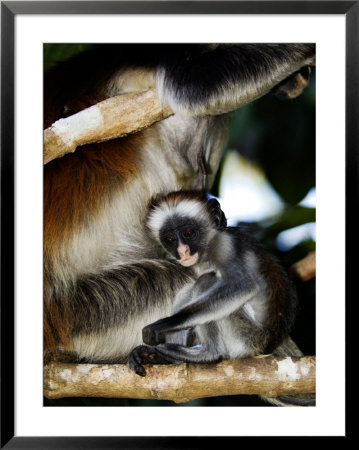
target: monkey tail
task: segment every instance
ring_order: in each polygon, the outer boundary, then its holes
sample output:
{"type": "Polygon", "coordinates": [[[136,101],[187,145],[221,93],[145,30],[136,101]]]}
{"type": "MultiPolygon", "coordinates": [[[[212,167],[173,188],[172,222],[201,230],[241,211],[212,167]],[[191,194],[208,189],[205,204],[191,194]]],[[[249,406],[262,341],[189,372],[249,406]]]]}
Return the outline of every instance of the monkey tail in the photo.
{"type": "MultiPolygon", "coordinates": [[[[270,398],[262,396],[260,397],[267,402],[273,405],[280,406],[316,406],[316,398],[315,394],[298,394],[291,396],[281,396],[274,398],[270,398]]],[[[301,351],[290,337],[287,337],[280,346],[279,346],[273,351],[273,355],[286,357],[287,356],[292,356],[299,357],[304,355],[301,351]]]]}

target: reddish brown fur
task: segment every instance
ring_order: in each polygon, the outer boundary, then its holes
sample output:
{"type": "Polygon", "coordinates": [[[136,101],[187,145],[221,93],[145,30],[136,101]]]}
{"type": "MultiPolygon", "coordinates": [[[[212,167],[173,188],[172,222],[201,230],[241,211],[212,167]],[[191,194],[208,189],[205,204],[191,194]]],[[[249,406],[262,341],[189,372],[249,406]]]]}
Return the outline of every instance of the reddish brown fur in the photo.
{"type": "Polygon", "coordinates": [[[272,352],[277,346],[281,344],[283,338],[287,333],[293,322],[295,312],[291,301],[288,301],[288,295],[292,295],[289,290],[289,283],[282,267],[271,258],[266,258],[261,264],[261,270],[266,279],[271,280],[271,287],[268,317],[266,324],[267,329],[271,330],[271,340],[270,345],[266,348],[265,352],[272,352]]]}
{"type": "Polygon", "coordinates": [[[164,201],[174,206],[176,206],[180,203],[185,200],[195,200],[201,203],[206,201],[206,195],[204,192],[196,190],[185,190],[179,191],[172,192],[164,196],[156,196],[152,198],[149,204],[149,209],[153,209],[157,207],[161,203],[164,201]]]}
{"type": "MultiPolygon", "coordinates": [[[[77,150],[75,153],[53,161],[45,166],[44,183],[44,254],[45,274],[50,277],[53,272],[53,263],[59,256],[61,247],[68,245],[75,234],[81,229],[91,226],[107,206],[107,203],[122,185],[135,177],[138,170],[137,166],[140,158],[138,147],[141,141],[141,134],[127,139],[116,140],[96,145],[89,145],[77,150]]],[[[47,289],[53,282],[49,279],[45,279],[45,302],[44,327],[46,348],[51,348],[60,344],[68,348],[71,342],[71,315],[66,311],[60,311],[53,298],[46,298],[47,292],[52,293],[52,289],[47,289]]]]}
{"type": "MultiPolygon", "coordinates": [[[[45,166],[44,175],[44,286],[45,307],[44,314],[44,333],[45,349],[54,349],[60,345],[66,349],[71,349],[72,345],[71,337],[73,317],[70,303],[61,303],[61,311],[54,297],[52,276],[55,271],[54,264],[61,253],[61,248],[71,243],[71,239],[80,231],[91,226],[106,209],[111,199],[125,183],[131,183],[138,173],[138,165],[141,157],[139,148],[143,140],[142,132],[133,136],[103,143],[83,146],[74,153],[55,160],[45,166]]],[[[87,72],[85,77],[75,73],[76,80],[70,85],[66,84],[62,72],[71,70],[71,61],[69,67],[65,65],[46,79],[44,97],[44,129],[50,126],[59,119],[74,114],[109,97],[101,88],[112,74],[112,70],[106,71],[92,84],[97,76],[87,72]]]]}
{"type": "Polygon", "coordinates": [[[89,220],[95,220],[104,207],[104,203],[123,182],[133,179],[136,175],[139,156],[137,149],[138,139],[134,144],[133,139],[111,141],[96,145],[89,145],[77,150],[74,154],[65,156],[50,163],[45,167],[44,186],[45,236],[45,241],[50,248],[58,241],[67,240],[78,227],[83,225],[89,220]]]}
{"type": "Polygon", "coordinates": [[[61,310],[59,306],[53,301],[51,302],[44,302],[44,348],[45,352],[57,349],[60,344],[64,351],[73,349],[71,323],[69,310],[61,310]]]}
{"type": "Polygon", "coordinates": [[[89,225],[90,221],[94,221],[106,206],[106,199],[110,199],[114,192],[126,181],[133,179],[136,175],[136,163],[138,163],[139,156],[136,145],[133,140],[128,139],[107,142],[102,144],[85,146],[74,153],[49,163],[45,168],[44,183],[44,212],[45,218],[44,227],[45,251],[50,255],[55,255],[58,250],[59,245],[69,240],[79,227],[89,225]]]}

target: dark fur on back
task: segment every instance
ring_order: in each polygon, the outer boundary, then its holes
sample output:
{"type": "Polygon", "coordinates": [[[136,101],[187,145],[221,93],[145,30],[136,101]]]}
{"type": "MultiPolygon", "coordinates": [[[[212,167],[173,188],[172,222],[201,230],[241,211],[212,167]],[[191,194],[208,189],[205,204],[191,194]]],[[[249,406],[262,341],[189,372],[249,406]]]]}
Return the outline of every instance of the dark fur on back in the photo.
{"type": "MultiPolygon", "coordinates": [[[[275,258],[266,251],[263,246],[240,227],[229,227],[225,231],[235,236],[236,249],[238,254],[243,254],[246,250],[250,249],[255,253],[259,260],[259,274],[270,280],[269,293],[270,299],[268,303],[269,309],[267,318],[261,331],[255,330],[249,323],[246,334],[250,343],[262,353],[272,353],[274,349],[278,347],[289,334],[293,327],[296,318],[297,306],[297,296],[294,286],[288,277],[283,268],[275,259],[275,258]]],[[[248,319],[244,316],[244,326],[248,319]]]]}
{"type": "Polygon", "coordinates": [[[303,60],[308,60],[307,65],[314,62],[315,44],[227,44],[217,45],[183,44],[97,44],[91,49],[48,71],[45,78],[45,127],[50,126],[55,120],[75,113],[107,97],[104,87],[120,68],[146,69],[164,73],[163,88],[174,100],[190,109],[200,105],[205,105],[209,98],[221,97],[230,86],[239,86],[244,93],[258,89],[259,94],[262,90],[261,86],[268,77],[268,90],[264,89],[263,93],[271,89],[270,84],[278,84],[291,75],[293,65],[298,64],[298,70],[302,68],[303,60]],[[66,104],[66,110],[62,109],[66,104]]]}

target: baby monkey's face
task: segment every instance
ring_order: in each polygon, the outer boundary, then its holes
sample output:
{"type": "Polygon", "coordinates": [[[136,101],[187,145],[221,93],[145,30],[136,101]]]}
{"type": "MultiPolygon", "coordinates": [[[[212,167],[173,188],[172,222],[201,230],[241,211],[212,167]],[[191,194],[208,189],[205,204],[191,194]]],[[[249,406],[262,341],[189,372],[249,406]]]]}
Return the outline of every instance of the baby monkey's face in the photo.
{"type": "Polygon", "coordinates": [[[204,234],[200,223],[194,219],[177,217],[169,219],[159,233],[161,243],[169,254],[179,261],[180,264],[186,267],[192,266],[198,262],[203,251],[205,243],[204,242],[204,234]]]}

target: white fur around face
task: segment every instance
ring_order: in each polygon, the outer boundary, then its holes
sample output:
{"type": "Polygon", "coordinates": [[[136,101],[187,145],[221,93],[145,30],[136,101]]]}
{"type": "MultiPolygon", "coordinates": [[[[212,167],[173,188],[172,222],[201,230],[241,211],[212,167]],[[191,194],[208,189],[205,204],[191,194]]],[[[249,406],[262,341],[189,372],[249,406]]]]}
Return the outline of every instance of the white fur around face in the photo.
{"type": "Polygon", "coordinates": [[[194,200],[182,200],[178,205],[168,202],[164,202],[158,207],[153,210],[150,214],[147,223],[147,225],[156,238],[158,239],[160,231],[164,224],[170,216],[176,215],[183,216],[195,219],[203,219],[207,214],[204,209],[202,204],[194,200]]]}

